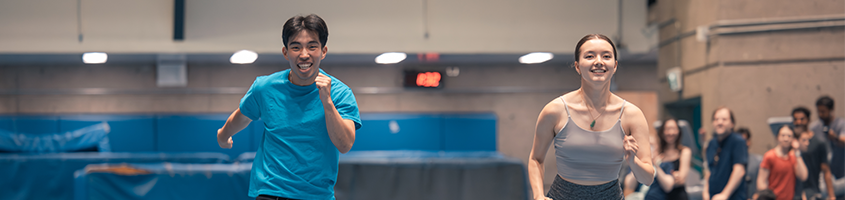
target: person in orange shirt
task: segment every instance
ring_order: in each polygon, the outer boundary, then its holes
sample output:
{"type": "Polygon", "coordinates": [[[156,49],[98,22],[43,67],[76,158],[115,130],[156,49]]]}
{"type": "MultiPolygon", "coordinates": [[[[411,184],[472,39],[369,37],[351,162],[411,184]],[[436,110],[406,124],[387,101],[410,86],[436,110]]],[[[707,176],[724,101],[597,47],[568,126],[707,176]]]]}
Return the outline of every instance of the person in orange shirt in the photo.
{"type": "Polygon", "coordinates": [[[758,174],[757,185],[757,190],[762,191],[768,189],[773,190],[778,200],[790,200],[794,198],[795,191],[796,177],[801,181],[806,181],[808,174],[806,166],[800,154],[799,145],[794,132],[788,125],[784,125],[780,129],[777,137],[778,145],[774,148],[766,152],[763,157],[758,174]]]}

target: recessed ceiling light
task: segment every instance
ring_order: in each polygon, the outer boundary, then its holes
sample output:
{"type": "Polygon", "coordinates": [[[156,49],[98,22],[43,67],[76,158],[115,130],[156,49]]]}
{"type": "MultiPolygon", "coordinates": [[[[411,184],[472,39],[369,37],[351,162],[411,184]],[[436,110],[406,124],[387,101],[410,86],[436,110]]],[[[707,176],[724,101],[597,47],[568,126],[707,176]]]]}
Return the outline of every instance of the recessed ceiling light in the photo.
{"type": "Polygon", "coordinates": [[[257,58],[258,56],[256,52],[248,50],[242,50],[235,52],[230,58],[230,62],[233,64],[250,64],[254,62],[257,58]]]}
{"type": "Polygon", "coordinates": [[[548,52],[533,52],[528,54],[524,55],[519,58],[519,62],[525,64],[536,64],[545,62],[552,59],[553,58],[553,54],[548,52]]]}
{"type": "Polygon", "coordinates": [[[87,64],[102,64],[106,62],[108,58],[107,54],[103,52],[87,52],[82,55],[83,62],[87,64]]]}
{"type": "Polygon", "coordinates": [[[376,57],[375,62],[379,64],[393,64],[398,63],[404,60],[407,56],[405,53],[401,52],[388,52],[380,55],[376,57]]]}

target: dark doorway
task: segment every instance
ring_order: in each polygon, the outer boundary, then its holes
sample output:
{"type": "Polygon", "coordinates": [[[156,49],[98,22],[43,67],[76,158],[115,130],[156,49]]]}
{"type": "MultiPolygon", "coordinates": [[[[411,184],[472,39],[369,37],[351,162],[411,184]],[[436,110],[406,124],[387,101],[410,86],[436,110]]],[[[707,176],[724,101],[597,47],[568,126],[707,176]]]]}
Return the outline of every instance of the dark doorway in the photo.
{"type": "MultiPolygon", "coordinates": [[[[698,130],[702,127],[701,112],[701,97],[696,97],[694,98],[686,99],[665,104],[664,106],[667,112],[673,117],[677,119],[681,119],[685,120],[689,122],[693,131],[696,132],[692,135],[695,139],[696,143],[700,145],[700,139],[698,135],[698,130]]],[[[698,146],[696,147],[700,149],[702,147],[698,146]]]]}

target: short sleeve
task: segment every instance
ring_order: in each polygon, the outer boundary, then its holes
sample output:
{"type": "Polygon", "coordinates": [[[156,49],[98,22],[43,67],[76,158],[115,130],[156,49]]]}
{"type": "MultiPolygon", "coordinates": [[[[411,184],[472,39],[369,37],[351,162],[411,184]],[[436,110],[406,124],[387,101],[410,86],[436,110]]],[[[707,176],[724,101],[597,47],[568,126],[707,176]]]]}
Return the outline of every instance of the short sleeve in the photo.
{"type": "Polygon", "coordinates": [[[760,164],[760,168],[763,169],[771,170],[771,163],[770,163],[772,158],[770,154],[769,153],[765,153],[767,154],[764,154],[763,158],[760,164]]]}
{"type": "Polygon", "coordinates": [[[362,125],[356,99],[350,88],[343,84],[338,82],[337,84],[332,83],[332,101],[334,102],[336,109],[340,115],[342,119],[345,119],[353,121],[355,125],[355,130],[359,129],[362,125]]]}
{"type": "Polygon", "coordinates": [[[258,120],[261,116],[260,112],[261,108],[258,99],[260,94],[259,87],[261,76],[254,81],[254,82],[245,95],[241,100],[239,107],[241,113],[246,116],[252,120],[258,120]]]}
{"type": "Polygon", "coordinates": [[[735,154],[731,156],[735,159],[733,159],[733,164],[742,164],[742,165],[747,167],[748,159],[748,152],[747,148],[746,141],[739,136],[737,135],[733,135],[738,139],[737,141],[733,143],[734,147],[734,151],[731,153],[735,154]]]}
{"type": "Polygon", "coordinates": [[[837,137],[841,137],[845,136],[845,120],[842,120],[841,117],[839,121],[838,119],[838,123],[837,128],[839,128],[838,133],[835,133],[839,136],[837,137]]]}

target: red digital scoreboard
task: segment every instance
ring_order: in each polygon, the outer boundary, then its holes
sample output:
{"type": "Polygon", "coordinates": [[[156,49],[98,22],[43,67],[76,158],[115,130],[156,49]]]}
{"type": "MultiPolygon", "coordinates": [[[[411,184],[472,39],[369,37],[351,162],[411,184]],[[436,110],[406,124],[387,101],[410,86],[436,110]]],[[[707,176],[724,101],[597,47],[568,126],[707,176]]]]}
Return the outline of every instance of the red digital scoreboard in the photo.
{"type": "Polygon", "coordinates": [[[442,88],[442,79],[443,73],[436,71],[405,71],[405,82],[404,87],[421,88],[442,88]]]}

